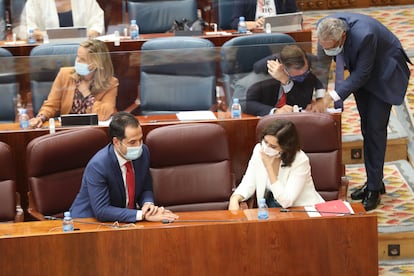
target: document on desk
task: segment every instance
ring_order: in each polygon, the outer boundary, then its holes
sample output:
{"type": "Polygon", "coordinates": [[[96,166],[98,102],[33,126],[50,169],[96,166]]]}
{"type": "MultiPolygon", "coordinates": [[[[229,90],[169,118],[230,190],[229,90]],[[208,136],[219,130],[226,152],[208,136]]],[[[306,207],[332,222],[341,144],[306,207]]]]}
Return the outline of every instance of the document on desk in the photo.
{"type": "Polygon", "coordinates": [[[349,202],[341,200],[332,200],[330,201],[325,201],[327,202],[317,204],[313,206],[306,206],[305,209],[310,217],[332,216],[340,216],[354,214],[354,211],[351,206],[349,202]]]}
{"type": "Polygon", "coordinates": [[[209,111],[181,111],[183,112],[178,112],[176,115],[179,120],[182,121],[204,120],[215,120],[217,119],[213,112],[209,111]]]}

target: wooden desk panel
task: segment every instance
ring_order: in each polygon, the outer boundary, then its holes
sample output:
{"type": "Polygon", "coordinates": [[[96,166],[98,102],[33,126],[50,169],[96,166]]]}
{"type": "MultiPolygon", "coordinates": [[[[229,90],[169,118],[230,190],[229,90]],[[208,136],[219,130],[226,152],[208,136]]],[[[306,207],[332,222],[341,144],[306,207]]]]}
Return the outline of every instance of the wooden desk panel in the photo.
{"type": "MultiPolygon", "coordinates": [[[[233,170],[236,176],[236,183],[239,183],[245,171],[254,145],[256,141],[255,130],[259,117],[244,114],[242,119],[235,120],[231,119],[229,114],[227,114],[227,119],[214,120],[210,121],[197,121],[200,122],[211,122],[220,124],[226,131],[228,138],[233,170]]],[[[46,128],[30,130],[20,130],[18,124],[0,124],[0,140],[10,145],[14,158],[15,167],[17,174],[17,191],[21,194],[22,208],[26,211],[28,204],[27,193],[28,189],[27,184],[26,161],[26,148],[28,143],[35,138],[42,135],[48,134],[49,130],[46,128]]],[[[162,126],[180,123],[191,123],[189,122],[179,122],[174,114],[168,115],[162,115],[140,116],[137,117],[141,123],[143,129],[144,137],[151,130],[162,126]]],[[[71,128],[61,128],[57,127],[55,130],[60,131],[71,128]]],[[[107,132],[107,127],[100,127],[103,131],[107,132]]]]}
{"type": "MultiPolygon", "coordinates": [[[[20,275],[29,273],[36,275],[236,275],[378,275],[377,220],[375,215],[357,215],[337,217],[310,218],[304,213],[282,213],[277,209],[269,209],[270,219],[265,221],[257,221],[257,209],[240,211],[219,211],[178,213],[183,220],[235,220],[230,222],[175,222],[171,224],[140,222],[130,228],[113,228],[74,222],[79,231],[67,233],[61,232],[61,221],[28,222],[4,225],[0,225],[0,246],[3,250],[0,265],[3,275],[20,275]]],[[[359,204],[352,207],[357,210],[364,210],[359,204]]]]}

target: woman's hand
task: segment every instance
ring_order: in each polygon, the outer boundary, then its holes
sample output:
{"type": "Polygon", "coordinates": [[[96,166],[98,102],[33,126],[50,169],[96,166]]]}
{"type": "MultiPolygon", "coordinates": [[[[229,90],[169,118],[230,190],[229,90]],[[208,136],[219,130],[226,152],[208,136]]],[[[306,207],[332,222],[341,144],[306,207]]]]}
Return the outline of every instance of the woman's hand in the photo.
{"type": "Polygon", "coordinates": [[[261,150],[261,158],[264,165],[268,174],[271,183],[277,182],[276,181],[278,177],[279,170],[281,159],[281,157],[271,156],[268,155],[263,152],[263,150],[261,150]]]}
{"type": "Polygon", "coordinates": [[[240,202],[243,201],[243,197],[240,195],[234,194],[236,195],[232,195],[230,198],[228,210],[235,211],[240,209],[240,202]]]}
{"type": "Polygon", "coordinates": [[[42,127],[43,123],[42,119],[40,117],[36,117],[29,120],[29,127],[32,128],[38,128],[42,127]]]}

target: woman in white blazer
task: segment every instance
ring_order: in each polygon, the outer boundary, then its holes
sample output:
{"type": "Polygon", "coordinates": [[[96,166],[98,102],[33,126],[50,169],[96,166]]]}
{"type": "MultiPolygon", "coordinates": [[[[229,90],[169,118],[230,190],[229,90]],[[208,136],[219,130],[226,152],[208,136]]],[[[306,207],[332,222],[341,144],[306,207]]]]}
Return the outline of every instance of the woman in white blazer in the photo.
{"type": "Polygon", "coordinates": [[[261,142],[256,145],[254,149],[245,174],[241,182],[230,198],[229,210],[239,210],[241,201],[248,200],[256,191],[257,201],[261,198],[266,198],[267,204],[271,207],[280,207],[287,208],[293,206],[305,206],[323,202],[324,200],[315,189],[311,173],[311,169],[308,157],[300,148],[300,144],[297,131],[293,123],[289,121],[280,119],[276,119],[267,126],[263,131],[260,138],[261,142]]]}
{"type": "Polygon", "coordinates": [[[29,29],[33,29],[36,39],[41,39],[44,31],[48,28],[57,28],[62,27],[60,24],[60,19],[63,14],[72,18],[73,27],[87,27],[88,35],[90,37],[95,37],[104,34],[105,29],[104,22],[104,12],[96,1],[97,0],[27,0],[21,16],[21,26],[19,27],[18,34],[21,39],[25,39],[29,29]]]}

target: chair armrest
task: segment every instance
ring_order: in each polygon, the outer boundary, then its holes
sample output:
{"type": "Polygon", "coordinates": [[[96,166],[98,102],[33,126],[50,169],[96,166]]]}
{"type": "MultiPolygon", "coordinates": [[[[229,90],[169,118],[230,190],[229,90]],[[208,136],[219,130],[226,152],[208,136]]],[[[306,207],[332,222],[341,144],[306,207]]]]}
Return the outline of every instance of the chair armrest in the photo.
{"type": "Polygon", "coordinates": [[[123,110],[126,112],[132,113],[134,110],[139,108],[140,106],[140,100],[138,98],[133,102],[135,103],[133,103],[125,109],[123,110]]]}
{"type": "Polygon", "coordinates": [[[29,205],[28,212],[34,219],[39,220],[45,220],[44,215],[40,213],[37,209],[33,196],[30,190],[28,193],[29,205]]]}
{"type": "Polygon", "coordinates": [[[20,195],[17,191],[16,193],[16,209],[15,222],[23,222],[24,220],[24,212],[21,206],[21,202],[20,195]]]}
{"type": "Polygon", "coordinates": [[[341,179],[341,183],[338,195],[338,199],[347,200],[348,191],[349,181],[347,177],[346,176],[342,176],[341,179]]]}

